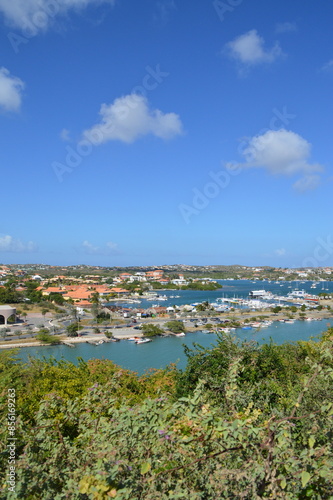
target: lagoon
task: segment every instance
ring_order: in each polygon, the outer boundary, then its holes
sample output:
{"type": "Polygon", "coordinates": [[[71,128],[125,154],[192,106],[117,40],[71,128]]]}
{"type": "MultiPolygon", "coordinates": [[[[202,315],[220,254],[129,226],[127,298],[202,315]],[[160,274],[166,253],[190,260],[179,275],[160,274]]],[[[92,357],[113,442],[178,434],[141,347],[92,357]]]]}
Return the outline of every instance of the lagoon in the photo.
{"type": "MultiPolygon", "coordinates": [[[[172,336],[164,338],[160,337],[147,344],[137,345],[133,342],[125,340],[115,343],[106,343],[96,346],[85,343],[77,344],[74,349],[63,345],[59,346],[51,346],[20,348],[18,358],[25,362],[29,360],[29,356],[40,358],[53,356],[56,360],[64,359],[77,364],[79,357],[86,361],[93,358],[110,359],[120,366],[142,374],[151,368],[164,368],[171,363],[176,363],[179,369],[185,369],[187,360],[183,346],[193,347],[193,343],[198,343],[204,347],[212,347],[218,337],[214,334],[207,334],[200,332],[189,333],[184,337],[179,338],[172,336]]],[[[234,333],[236,338],[243,340],[250,340],[262,343],[272,341],[278,344],[303,340],[308,340],[323,333],[330,325],[328,319],[319,321],[297,321],[292,324],[287,324],[275,322],[267,328],[247,330],[237,329],[234,333]]]]}

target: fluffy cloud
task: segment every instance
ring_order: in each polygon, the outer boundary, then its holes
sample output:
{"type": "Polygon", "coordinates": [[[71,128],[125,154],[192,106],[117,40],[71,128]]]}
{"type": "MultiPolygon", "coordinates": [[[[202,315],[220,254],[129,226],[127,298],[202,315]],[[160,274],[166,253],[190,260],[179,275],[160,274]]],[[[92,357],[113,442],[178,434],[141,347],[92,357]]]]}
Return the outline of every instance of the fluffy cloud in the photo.
{"type": "Polygon", "coordinates": [[[7,111],[17,111],[20,109],[22,96],[22,92],[24,88],[24,83],[19,78],[10,75],[10,72],[6,68],[2,67],[0,70],[0,108],[1,108],[7,111]]]}
{"type": "Polygon", "coordinates": [[[153,110],[149,109],[148,103],[145,97],[135,94],[131,94],[123,97],[118,98],[111,104],[102,104],[100,111],[101,121],[90,129],[84,132],[83,136],[94,144],[100,144],[108,141],[117,140],[128,143],[133,142],[141,136],[151,134],[163,139],[168,139],[173,137],[182,133],[182,124],[178,115],[174,113],[164,113],[157,109],[153,110]]]}
{"type": "Polygon", "coordinates": [[[318,184],[320,180],[319,176],[313,174],[323,171],[323,167],[316,163],[309,163],[309,159],[311,152],[311,144],[299,135],[291,131],[281,129],[277,131],[270,130],[261,135],[255,136],[250,139],[247,147],[243,150],[243,154],[246,160],[244,166],[251,167],[262,167],[272,174],[291,176],[297,174],[303,175],[294,185],[297,190],[304,191],[315,188],[318,184]]]}
{"type": "Polygon", "coordinates": [[[236,38],[227,44],[225,48],[231,57],[237,61],[248,66],[252,66],[264,63],[273,63],[278,57],[282,55],[282,51],[277,41],[271,49],[266,49],[264,39],[258,35],[257,30],[251,30],[246,33],[236,38]]]}
{"type": "Polygon", "coordinates": [[[318,175],[305,175],[305,176],[296,181],[293,186],[298,192],[303,193],[303,192],[316,189],[320,184],[322,178],[318,175]]]}
{"type": "Polygon", "coordinates": [[[327,62],[327,63],[322,66],[321,70],[324,71],[333,71],[333,59],[332,59],[327,62]]]}
{"type": "Polygon", "coordinates": [[[289,22],[285,22],[283,23],[279,23],[276,25],[275,32],[278,33],[296,32],[297,31],[297,27],[296,23],[289,22]]]}
{"type": "Polygon", "coordinates": [[[0,252],[11,252],[16,253],[33,252],[37,250],[36,244],[31,241],[25,243],[18,239],[16,239],[9,235],[0,235],[0,252]]]}
{"type": "Polygon", "coordinates": [[[277,249],[276,248],[275,253],[277,256],[282,256],[286,255],[286,250],[283,248],[279,248],[281,249],[277,249]]]}
{"type": "Polygon", "coordinates": [[[68,11],[73,9],[80,10],[90,5],[107,4],[114,5],[115,0],[0,0],[0,10],[3,14],[6,22],[10,25],[21,29],[29,31],[31,36],[35,35],[40,31],[46,30],[54,18],[60,15],[65,15],[68,11]]]}
{"type": "Polygon", "coordinates": [[[81,247],[81,251],[82,249],[84,253],[91,255],[105,255],[120,254],[119,249],[117,244],[113,242],[107,242],[105,246],[106,247],[101,247],[93,245],[93,244],[86,240],[82,243],[81,247]]]}

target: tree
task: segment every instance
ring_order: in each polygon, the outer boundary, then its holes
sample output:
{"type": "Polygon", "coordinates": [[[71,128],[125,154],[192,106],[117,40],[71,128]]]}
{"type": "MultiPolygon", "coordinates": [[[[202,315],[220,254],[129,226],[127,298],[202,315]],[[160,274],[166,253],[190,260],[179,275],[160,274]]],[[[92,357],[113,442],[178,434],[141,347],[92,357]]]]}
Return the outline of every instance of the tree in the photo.
{"type": "Polygon", "coordinates": [[[45,316],[49,311],[49,309],[47,308],[42,308],[41,312],[43,316],[45,322],[45,316]]]}
{"type": "Polygon", "coordinates": [[[38,335],[37,333],[36,338],[38,341],[50,344],[56,344],[60,342],[52,336],[49,332],[48,329],[40,329],[38,335]]]}
{"type": "Polygon", "coordinates": [[[274,314],[275,314],[279,313],[282,309],[282,307],[280,306],[276,306],[271,309],[274,314]]]}
{"type": "Polygon", "coordinates": [[[172,320],[173,321],[168,321],[165,325],[165,327],[169,330],[174,333],[178,333],[185,332],[185,328],[183,323],[182,321],[172,320]]]}
{"type": "Polygon", "coordinates": [[[23,295],[15,290],[15,285],[6,283],[4,287],[0,288],[0,303],[4,304],[17,303],[22,301],[23,299],[23,295]]]}
{"type": "Polygon", "coordinates": [[[30,302],[37,303],[43,300],[42,291],[37,289],[39,285],[39,283],[35,281],[28,281],[25,283],[26,287],[26,296],[29,300],[30,302]]]}
{"type": "Polygon", "coordinates": [[[79,324],[78,322],[73,322],[75,323],[72,323],[66,327],[67,332],[70,337],[78,336],[78,330],[82,328],[79,324]]]}
{"type": "Polygon", "coordinates": [[[100,313],[100,307],[99,303],[95,302],[92,304],[91,311],[91,312],[96,322],[98,322],[98,317],[100,313]]]}
{"type": "Polygon", "coordinates": [[[53,302],[59,305],[63,305],[65,301],[65,300],[62,294],[54,292],[52,292],[48,295],[47,299],[51,302],[53,302]]]}
{"type": "Polygon", "coordinates": [[[145,336],[150,337],[151,337],[163,334],[164,332],[159,326],[152,324],[147,323],[142,325],[141,330],[144,334],[145,336]]]}
{"type": "Polygon", "coordinates": [[[90,300],[92,304],[98,304],[99,306],[100,302],[100,296],[99,292],[95,292],[90,295],[90,300]]]}

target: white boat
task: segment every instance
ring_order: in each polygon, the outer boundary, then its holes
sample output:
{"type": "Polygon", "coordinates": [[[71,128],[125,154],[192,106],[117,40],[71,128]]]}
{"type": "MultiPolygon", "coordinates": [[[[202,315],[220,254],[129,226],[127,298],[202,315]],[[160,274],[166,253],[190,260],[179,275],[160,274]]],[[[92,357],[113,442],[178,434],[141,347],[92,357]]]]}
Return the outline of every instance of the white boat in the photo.
{"type": "Polygon", "coordinates": [[[134,342],[137,344],[141,344],[151,342],[151,339],[145,338],[142,338],[138,339],[134,342]]]}
{"type": "Polygon", "coordinates": [[[179,332],[181,333],[176,333],[173,335],[177,337],[181,337],[185,336],[185,333],[184,332],[179,332]]]}
{"type": "Polygon", "coordinates": [[[271,292],[264,290],[251,290],[249,294],[250,298],[270,299],[274,298],[273,294],[271,292]]]}
{"type": "Polygon", "coordinates": [[[304,297],[306,294],[305,290],[298,290],[296,289],[294,290],[288,294],[287,298],[304,298],[304,297]]]}

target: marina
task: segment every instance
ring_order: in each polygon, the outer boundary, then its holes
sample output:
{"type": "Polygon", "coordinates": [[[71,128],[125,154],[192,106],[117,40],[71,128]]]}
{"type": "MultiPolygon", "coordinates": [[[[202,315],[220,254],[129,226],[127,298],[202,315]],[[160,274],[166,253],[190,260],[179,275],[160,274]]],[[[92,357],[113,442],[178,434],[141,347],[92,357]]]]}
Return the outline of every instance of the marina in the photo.
{"type": "MultiPolygon", "coordinates": [[[[303,300],[309,295],[315,299],[312,282],[279,282],[261,281],[259,287],[257,281],[243,280],[219,280],[223,288],[218,290],[210,291],[172,290],[163,290],[162,301],[167,314],[184,322],[187,333],[177,333],[167,332],[160,337],[145,338],[138,328],[137,323],[133,327],[111,328],[114,337],[108,338],[102,334],[66,339],[61,345],[47,346],[20,347],[19,356],[23,361],[28,361],[29,357],[46,357],[50,356],[75,362],[81,357],[85,360],[93,358],[110,359],[121,366],[141,373],[151,368],[162,368],[171,363],[177,363],[178,368],[185,369],[186,363],[183,345],[190,347],[196,342],[205,347],[211,346],[220,334],[230,334],[241,340],[249,340],[260,343],[272,340],[277,344],[311,339],[330,328],[330,311],[310,313],[318,304],[303,300]],[[293,317],[288,311],[292,305],[300,306],[305,303],[307,312],[300,322],[299,317],[293,317]],[[216,317],[201,313],[198,317],[195,306],[205,303],[216,312],[216,317]],[[281,313],[276,317],[272,312],[268,318],[266,311],[280,305],[281,313]],[[232,318],[242,318],[238,326],[233,324],[232,318]],[[139,350],[136,345],[143,345],[139,350]]],[[[119,302],[127,318],[136,317],[136,310],[144,311],[142,322],[158,323],[161,327],[169,318],[145,317],[148,310],[158,303],[159,294],[153,293],[147,298],[119,302]]],[[[328,293],[333,293],[333,282],[326,282],[320,286],[328,293]]]]}
{"type": "Polygon", "coordinates": [[[207,292],[203,291],[183,290],[177,290],[176,295],[174,290],[164,290],[160,293],[154,292],[134,300],[136,301],[123,299],[119,302],[115,301],[108,305],[125,307],[131,309],[146,309],[152,307],[163,305],[165,307],[179,306],[187,304],[194,306],[205,301],[220,308],[220,312],[229,308],[227,307],[258,309],[267,307],[267,304],[282,305],[317,303],[317,294],[322,293],[333,293],[333,282],[327,281],[321,283],[308,281],[283,281],[275,282],[267,280],[258,281],[246,280],[234,280],[228,279],[216,281],[222,285],[222,289],[207,292]]]}

